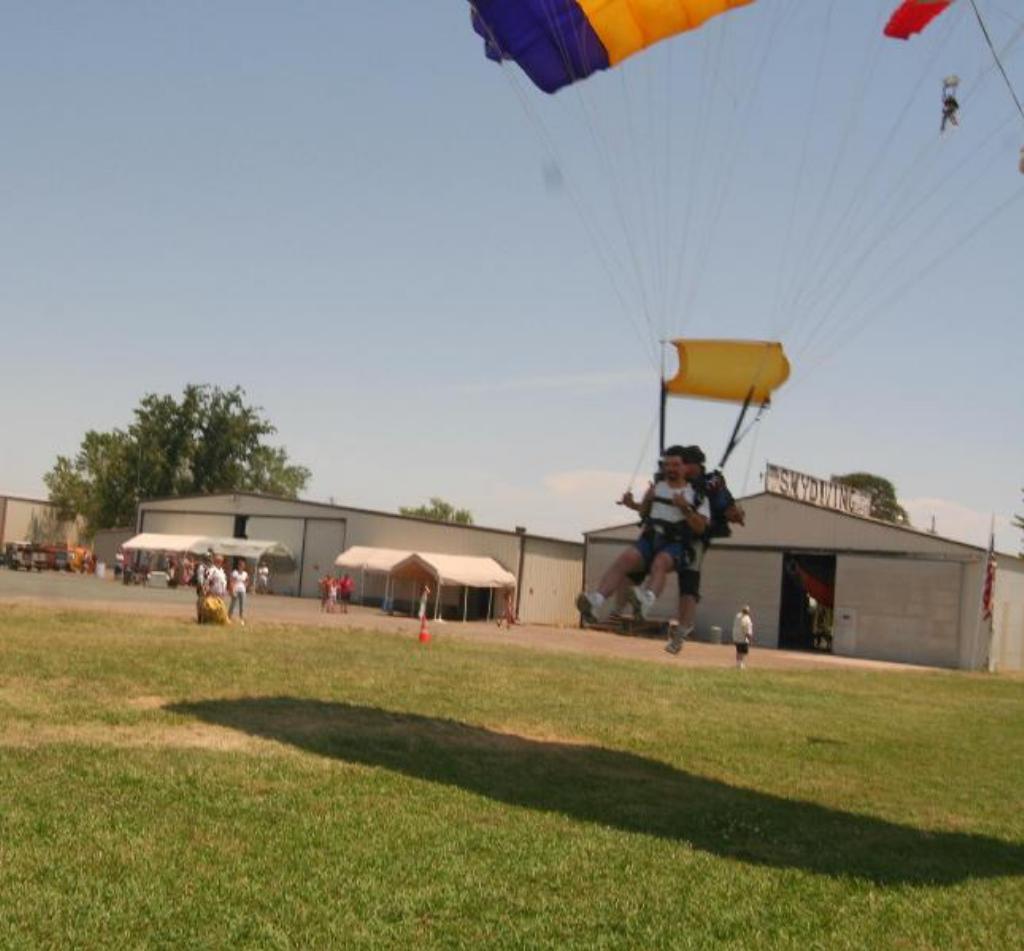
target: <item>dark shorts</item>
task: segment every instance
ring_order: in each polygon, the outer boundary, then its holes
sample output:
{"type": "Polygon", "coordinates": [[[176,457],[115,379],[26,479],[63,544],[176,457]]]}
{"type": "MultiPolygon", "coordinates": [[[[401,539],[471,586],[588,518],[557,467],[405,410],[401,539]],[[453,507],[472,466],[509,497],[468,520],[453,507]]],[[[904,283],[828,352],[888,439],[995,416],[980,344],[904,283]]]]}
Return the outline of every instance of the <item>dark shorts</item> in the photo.
{"type": "Polygon", "coordinates": [[[749,653],[750,645],[745,642],[741,642],[735,644],[737,655],[746,655],[749,653]]]}
{"type": "Polygon", "coordinates": [[[670,541],[658,535],[645,534],[634,542],[634,546],[640,553],[643,559],[646,573],[657,556],[663,552],[668,554],[672,559],[674,569],[678,572],[689,562],[689,548],[681,541],[670,541]]]}
{"type": "Polygon", "coordinates": [[[684,568],[677,573],[679,592],[680,596],[691,596],[700,601],[700,596],[699,592],[701,575],[700,571],[688,568],[684,568]]]}

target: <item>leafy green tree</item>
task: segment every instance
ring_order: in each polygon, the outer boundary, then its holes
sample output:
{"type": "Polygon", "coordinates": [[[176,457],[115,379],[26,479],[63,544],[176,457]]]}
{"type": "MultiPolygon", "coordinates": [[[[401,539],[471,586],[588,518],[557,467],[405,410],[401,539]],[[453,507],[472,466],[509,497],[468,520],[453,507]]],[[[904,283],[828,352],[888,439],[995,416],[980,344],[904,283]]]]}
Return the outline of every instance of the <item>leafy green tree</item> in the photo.
{"type": "Polygon", "coordinates": [[[400,515],[430,519],[437,521],[468,525],[474,525],[474,519],[469,509],[456,509],[453,505],[438,497],[432,497],[427,504],[416,507],[399,507],[400,515]]]}
{"type": "Polygon", "coordinates": [[[892,482],[880,476],[863,472],[856,472],[832,477],[832,481],[841,483],[871,494],[871,516],[878,519],[906,526],[911,524],[908,514],[898,503],[895,487],[892,482]]]}
{"type": "Polygon", "coordinates": [[[308,484],[310,472],[306,467],[289,464],[286,450],[265,444],[264,439],[277,431],[258,408],[246,404],[244,391],[237,387],[229,390],[203,385],[188,385],[179,400],[170,395],[148,394],[140,400],[128,429],[86,433],[75,457],[59,456],[53,469],[43,478],[63,520],[82,514],[89,535],[102,528],[133,524],[137,503],[144,498],[240,491],[253,491],[293,498],[308,484]]]}

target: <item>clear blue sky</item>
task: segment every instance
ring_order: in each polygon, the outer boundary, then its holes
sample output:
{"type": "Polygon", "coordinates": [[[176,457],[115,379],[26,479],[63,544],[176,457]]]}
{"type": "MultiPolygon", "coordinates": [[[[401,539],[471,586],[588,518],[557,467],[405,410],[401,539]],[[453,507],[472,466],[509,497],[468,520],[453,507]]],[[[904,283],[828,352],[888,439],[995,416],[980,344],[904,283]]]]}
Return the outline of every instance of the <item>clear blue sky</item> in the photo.
{"type": "MultiPolygon", "coordinates": [[[[479,523],[566,536],[622,519],[611,499],[653,464],[653,443],[642,453],[655,414],[657,378],[650,356],[662,334],[783,339],[795,369],[766,420],[738,450],[727,472],[735,489],[755,492],[765,460],[822,476],[862,468],[890,477],[919,525],[984,544],[990,512],[998,517],[1000,547],[1016,550],[1010,515],[1024,510],[1022,192],[1017,163],[1024,130],[964,2],[906,45],[878,36],[893,1],[764,0],[551,99],[484,58],[463,0],[346,3],[251,0],[140,2],[9,0],[0,37],[0,112],[3,122],[0,312],[3,334],[0,490],[36,496],[57,453],[73,454],[85,429],[124,426],[144,392],[179,392],[188,381],[243,386],[278,427],[278,442],[314,473],[308,496],[390,511],[436,494],[473,511],[479,523]],[[938,137],[941,77],[961,76],[962,126],[938,137]]],[[[734,411],[680,400],[671,407],[669,438],[722,450],[734,411]]],[[[1024,12],[1011,0],[981,2],[1017,87],[1024,88],[1024,12]]]]}

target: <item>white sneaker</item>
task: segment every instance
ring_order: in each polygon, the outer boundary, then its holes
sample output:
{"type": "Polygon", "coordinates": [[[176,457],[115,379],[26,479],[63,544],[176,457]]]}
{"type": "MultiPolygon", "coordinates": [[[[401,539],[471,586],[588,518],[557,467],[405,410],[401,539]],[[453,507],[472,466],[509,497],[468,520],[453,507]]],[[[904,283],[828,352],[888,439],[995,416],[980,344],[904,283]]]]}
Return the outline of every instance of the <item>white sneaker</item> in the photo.
{"type": "Polygon", "coordinates": [[[633,587],[629,594],[629,600],[633,607],[634,613],[634,618],[640,620],[648,620],[651,611],[656,602],[657,598],[652,591],[638,587],[633,587]]]}

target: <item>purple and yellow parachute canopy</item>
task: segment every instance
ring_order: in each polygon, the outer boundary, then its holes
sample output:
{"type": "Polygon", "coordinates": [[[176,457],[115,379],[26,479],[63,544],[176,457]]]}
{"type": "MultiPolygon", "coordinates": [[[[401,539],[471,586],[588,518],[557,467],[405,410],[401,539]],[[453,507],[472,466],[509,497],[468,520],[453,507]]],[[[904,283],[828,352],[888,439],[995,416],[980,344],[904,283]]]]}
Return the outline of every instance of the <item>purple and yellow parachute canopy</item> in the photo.
{"type": "Polygon", "coordinates": [[[471,0],[473,27],[484,38],[487,56],[495,60],[513,59],[538,87],[549,93],[615,65],[645,48],[681,32],[697,28],[710,18],[748,4],[755,0],[471,0]]]}

